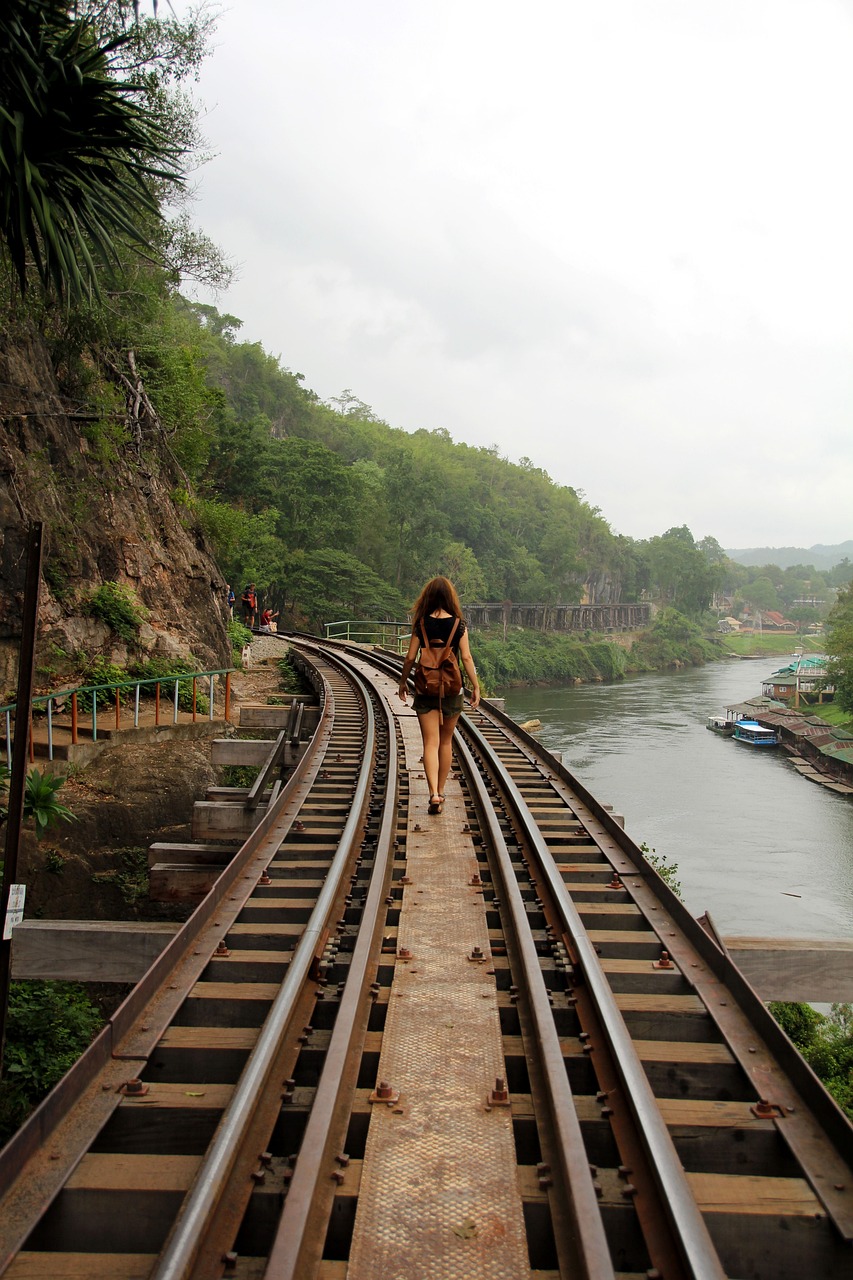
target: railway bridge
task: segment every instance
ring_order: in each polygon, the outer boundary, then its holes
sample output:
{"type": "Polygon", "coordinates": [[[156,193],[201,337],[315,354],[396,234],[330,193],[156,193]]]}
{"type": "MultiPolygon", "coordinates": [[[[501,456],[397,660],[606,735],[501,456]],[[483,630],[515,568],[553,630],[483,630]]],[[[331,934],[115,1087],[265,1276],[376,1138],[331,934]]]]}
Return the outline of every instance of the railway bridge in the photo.
{"type": "Polygon", "coordinates": [[[849,1278],[853,1269],[853,1128],[783,1035],[722,944],[698,925],[614,818],[563,765],[489,703],[463,716],[444,812],[430,817],[416,718],[398,699],[399,657],[293,636],[289,641],[316,693],[311,736],[303,742],[298,705],[257,711],[253,741],[219,746],[260,768],[252,788],[219,788],[196,807],[192,844],[151,850],[164,883],[190,885],[199,902],[80,1061],[13,1139],[0,1159],[0,1273],[16,1280],[171,1280],[231,1276],[246,1280],[640,1280],[788,1280],[849,1278]]]}

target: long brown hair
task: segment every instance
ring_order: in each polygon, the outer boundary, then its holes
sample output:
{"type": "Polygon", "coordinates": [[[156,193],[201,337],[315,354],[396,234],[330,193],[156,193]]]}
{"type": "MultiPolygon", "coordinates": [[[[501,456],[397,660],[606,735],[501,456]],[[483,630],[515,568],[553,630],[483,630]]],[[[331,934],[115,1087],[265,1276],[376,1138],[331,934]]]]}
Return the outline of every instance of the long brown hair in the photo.
{"type": "Polygon", "coordinates": [[[463,618],[462,609],[457,593],[452,583],[446,577],[436,576],[427,582],[412,607],[412,626],[413,632],[418,628],[423,618],[437,610],[442,610],[456,617],[463,618]]]}

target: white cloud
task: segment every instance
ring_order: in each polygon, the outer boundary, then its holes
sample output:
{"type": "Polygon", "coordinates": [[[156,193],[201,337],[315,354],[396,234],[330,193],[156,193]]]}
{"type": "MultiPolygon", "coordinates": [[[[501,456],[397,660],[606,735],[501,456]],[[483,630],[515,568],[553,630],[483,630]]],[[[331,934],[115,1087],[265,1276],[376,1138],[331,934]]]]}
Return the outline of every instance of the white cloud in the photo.
{"type": "Polygon", "coordinates": [[[682,522],[731,546],[831,542],[851,537],[850,347],[853,288],[853,170],[848,162],[853,19],[835,0],[643,0],[535,0],[523,10],[502,0],[359,0],[243,0],[221,18],[218,49],[202,77],[201,95],[211,109],[205,127],[218,156],[202,173],[198,218],[241,266],[241,277],[222,305],[245,319],[244,336],[263,341],[325,398],[348,386],[396,426],[445,427],[458,439],[499,447],[507,457],[529,456],[561,482],[581,488],[618,530],[640,538],[682,522]]]}

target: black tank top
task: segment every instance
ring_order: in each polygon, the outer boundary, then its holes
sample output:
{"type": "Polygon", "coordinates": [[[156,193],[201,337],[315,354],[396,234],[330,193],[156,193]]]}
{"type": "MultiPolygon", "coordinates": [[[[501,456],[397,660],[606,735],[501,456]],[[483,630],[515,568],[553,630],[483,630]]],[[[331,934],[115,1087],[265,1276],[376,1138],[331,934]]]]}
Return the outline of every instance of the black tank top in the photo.
{"type": "MultiPolygon", "coordinates": [[[[431,647],[438,645],[446,645],[456,619],[453,615],[443,618],[436,618],[426,614],[417,628],[418,639],[422,641],[421,626],[425,629],[427,639],[431,647]]],[[[452,652],[458,655],[461,638],[466,629],[465,621],[460,618],[451,647],[452,652]]]]}

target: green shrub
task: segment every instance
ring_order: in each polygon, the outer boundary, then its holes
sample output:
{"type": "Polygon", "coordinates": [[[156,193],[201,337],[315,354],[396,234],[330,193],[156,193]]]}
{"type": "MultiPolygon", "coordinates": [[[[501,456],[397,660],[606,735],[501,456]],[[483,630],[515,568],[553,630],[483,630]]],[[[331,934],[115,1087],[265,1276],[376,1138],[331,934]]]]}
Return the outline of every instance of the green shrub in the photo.
{"type": "Polygon", "coordinates": [[[853,1004],[833,1004],[829,1015],[820,1014],[808,1004],[797,1002],[771,1002],[768,1007],[775,1018],[842,1109],[853,1120],[853,1004]]]}
{"type": "Polygon", "coordinates": [[[0,1146],[12,1135],[33,1108],[75,1062],[99,1030],[102,1020],[100,1014],[80,985],[60,982],[19,981],[11,983],[4,1062],[4,1077],[0,1085],[0,1146]]]}
{"type": "MultiPolygon", "coordinates": [[[[86,659],[82,669],[82,678],[87,684],[95,685],[121,684],[129,678],[125,668],[108,660],[102,656],[98,656],[93,659],[86,659]]],[[[77,697],[78,711],[87,714],[91,713],[95,694],[86,692],[78,692],[77,697]]],[[[102,713],[115,703],[115,692],[111,690],[97,693],[98,710],[102,713]]],[[[120,704],[124,705],[127,699],[127,691],[122,689],[119,693],[120,704]]]]}
{"type": "Polygon", "coordinates": [[[222,785],[227,786],[245,788],[251,788],[259,773],[259,767],[253,766],[232,766],[223,766],[222,775],[222,785]]]}
{"type": "Polygon", "coordinates": [[[116,863],[114,868],[92,874],[92,882],[99,884],[113,884],[118,890],[124,903],[129,906],[136,906],[140,899],[147,897],[149,890],[149,872],[147,851],[140,847],[124,847],[113,851],[116,863]]]}
{"type": "Polygon", "coordinates": [[[59,821],[76,821],[75,815],[56,799],[56,793],[63,784],[64,778],[51,774],[43,774],[35,767],[28,772],[26,780],[23,813],[25,818],[32,818],[35,824],[35,832],[37,840],[44,834],[48,827],[59,821]]]}
{"type": "MultiPolygon", "coordinates": [[[[37,839],[41,837],[49,826],[61,820],[74,821],[76,816],[66,807],[57,801],[56,793],[63,784],[64,778],[51,774],[42,775],[38,768],[32,768],[26,776],[23,817],[34,819],[37,839]]],[[[6,766],[0,763],[0,824],[6,819],[8,812],[8,793],[10,774],[6,766]]],[[[47,870],[57,871],[62,869],[52,864],[47,854],[47,870]]]]}
{"type": "Polygon", "coordinates": [[[645,858],[677,897],[682,898],[682,885],[677,875],[679,868],[677,863],[671,862],[663,855],[657,855],[656,850],[644,842],[639,847],[645,858]]]}
{"type": "Polygon", "coordinates": [[[227,632],[232,652],[232,660],[238,667],[241,663],[243,646],[251,644],[254,634],[237,619],[229,619],[227,626],[227,632]]]}
{"type": "Polygon", "coordinates": [[[313,693],[312,688],[294,662],[290,654],[286,653],[278,662],[281,686],[285,693],[313,693]]]}
{"type": "MultiPolygon", "coordinates": [[[[171,678],[181,675],[194,675],[197,668],[195,664],[180,659],[170,658],[150,658],[142,662],[135,662],[130,665],[129,672],[132,677],[144,680],[161,680],[161,699],[167,698],[171,699],[174,695],[174,682],[169,683],[171,678]]],[[[192,679],[182,679],[178,685],[178,705],[180,710],[192,713],[192,679]]],[[[208,681],[197,682],[196,697],[196,712],[205,716],[209,710],[208,681]]],[[[149,685],[141,689],[141,697],[155,698],[155,686],[149,685]]]]}
{"type": "Polygon", "coordinates": [[[95,589],[84,603],[88,613],[106,623],[116,634],[129,643],[135,641],[141,625],[147,618],[148,612],[139,601],[133,588],[129,585],[113,582],[105,582],[95,589]]]}
{"type": "Polygon", "coordinates": [[[667,608],[658,613],[651,626],[632,646],[628,660],[628,669],[632,671],[650,671],[676,665],[701,665],[722,656],[725,647],[719,638],[709,638],[702,631],[700,627],[673,608],[667,608]]]}

